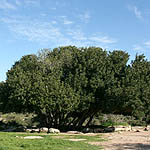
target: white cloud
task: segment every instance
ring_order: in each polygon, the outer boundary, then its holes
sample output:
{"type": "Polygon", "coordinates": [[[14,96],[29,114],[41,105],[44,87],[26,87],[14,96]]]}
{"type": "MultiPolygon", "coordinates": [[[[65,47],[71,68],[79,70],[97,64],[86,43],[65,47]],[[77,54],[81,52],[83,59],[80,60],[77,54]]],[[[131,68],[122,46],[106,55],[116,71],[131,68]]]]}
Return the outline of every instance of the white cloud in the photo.
{"type": "Polygon", "coordinates": [[[146,50],[144,46],[142,45],[144,44],[135,44],[137,45],[133,45],[133,50],[141,52],[144,52],[146,50]]]}
{"type": "Polygon", "coordinates": [[[141,52],[143,52],[143,53],[147,51],[148,48],[150,48],[150,42],[148,41],[146,42],[142,43],[144,42],[133,45],[133,50],[141,52]]]}
{"type": "MultiPolygon", "coordinates": [[[[49,22],[50,21],[42,21],[37,19],[33,19],[28,17],[18,16],[16,16],[14,17],[1,18],[0,20],[8,26],[9,30],[13,33],[15,37],[20,39],[23,38],[26,40],[34,42],[38,42],[40,44],[50,43],[56,46],[69,45],[75,45],[79,47],[82,46],[94,46],[92,45],[103,47],[108,47],[108,45],[112,44],[118,42],[112,38],[108,36],[100,36],[99,34],[95,34],[89,35],[84,32],[83,33],[82,27],[75,26],[77,25],[71,26],[64,26],[57,21],[63,21],[61,20],[53,20],[49,22]]],[[[64,16],[61,16],[61,18],[65,19],[68,17],[64,16]]]]}
{"type": "Polygon", "coordinates": [[[134,45],[133,48],[133,49],[137,51],[138,49],[138,51],[143,49],[142,48],[142,47],[138,45],[134,45]]]}
{"type": "Polygon", "coordinates": [[[95,36],[97,35],[90,37],[90,40],[101,43],[108,44],[116,43],[117,41],[117,40],[109,38],[108,36],[95,36]]]}
{"type": "Polygon", "coordinates": [[[139,19],[143,18],[142,17],[140,9],[139,11],[138,9],[135,5],[134,10],[135,16],[139,19]]]}
{"type": "Polygon", "coordinates": [[[59,44],[59,42],[65,40],[62,38],[64,38],[60,31],[59,30],[59,29],[52,26],[50,25],[52,24],[46,23],[42,25],[41,26],[38,22],[37,24],[31,27],[30,25],[30,28],[27,24],[27,26],[21,25],[15,25],[13,29],[12,30],[16,33],[21,35],[22,36],[27,37],[27,39],[31,40],[29,41],[45,42],[51,41],[53,42],[57,41],[59,44]]]}
{"type": "Polygon", "coordinates": [[[56,1],[55,4],[56,6],[60,7],[64,7],[68,5],[69,3],[67,1],[67,3],[64,1],[58,0],[60,1],[56,1]]]}
{"type": "Polygon", "coordinates": [[[79,15],[79,18],[86,23],[90,20],[91,17],[89,12],[87,11],[83,12],[85,13],[79,15]]]}
{"type": "Polygon", "coordinates": [[[40,14],[42,17],[46,17],[48,15],[46,13],[42,13],[40,14]]]}
{"type": "Polygon", "coordinates": [[[136,17],[136,18],[141,19],[143,18],[142,13],[136,6],[128,6],[128,9],[133,12],[136,17]]]}
{"type": "Polygon", "coordinates": [[[16,10],[16,6],[11,3],[10,3],[6,0],[0,0],[0,9],[7,10],[16,10]]]}
{"type": "Polygon", "coordinates": [[[62,21],[64,25],[68,25],[73,24],[73,21],[70,20],[66,17],[68,16],[59,16],[59,21],[62,21]]]}
{"type": "Polygon", "coordinates": [[[38,0],[24,0],[24,3],[31,6],[39,6],[40,5],[40,1],[38,0]]]}
{"type": "Polygon", "coordinates": [[[54,20],[50,22],[53,24],[57,24],[58,23],[54,20]]]}
{"type": "Polygon", "coordinates": [[[73,24],[73,22],[69,20],[65,19],[64,20],[64,24],[66,25],[73,24]]]}
{"type": "Polygon", "coordinates": [[[15,2],[17,6],[20,6],[21,5],[21,1],[17,0],[15,1],[17,2],[15,2]]]}
{"type": "Polygon", "coordinates": [[[53,8],[49,8],[52,10],[56,10],[56,7],[51,7],[53,8]]]}
{"type": "Polygon", "coordinates": [[[40,0],[15,0],[11,1],[7,0],[0,0],[0,9],[7,10],[5,11],[10,10],[15,10],[19,7],[23,6],[26,7],[30,7],[28,6],[32,7],[35,7],[40,6],[40,0]]]}
{"type": "Polygon", "coordinates": [[[60,41],[66,40],[61,33],[59,29],[53,26],[52,23],[46,22],[41,23],[40,21],[36,20],[27,20],[24,18],[3,18],[2,21],[8,24],[9,29],[13,32],[18,36],[24,37],[29,40],[32,41],[42,42],[55,41],[55,42],[57,41],[61,42],[60,41]]]}
{"type": "Polygon", "coordinates": [[[145,42],[144,44],[145,46],[150,47],[150,42],[145,42]]]}
{"type": "Polygon", "coordinates": [[[67,29],[67,34],[71,37],[73,41],[78,41],[78,43],[81,43],[81,46],[83,42],[85,46],[89,45],[88,46],[92,45],[96,46],[105,47],[105,48],[109,47],[108,45],[116,43],[118,41],[115,39],[113,39],[107,36],[101,36],[98,34],[88,35],[84,33],[81,29],[69,29],[68,31],[67,29]]]}
{"type": "Polygon", "coordinates": [[[36,7],[40,6],[40,0],[15,0],[15,4],[18,6],[29,7],[36,7]]]}
{"type": "Polygon", "coordinates": [[[74,30],[73,29],[69,29],[68,31],[67,29],[67,34],[71,36],[72,38],[73,39],[79,41],[87,40],[87,36],[86,38],[84,34],[81,30],[78,29],[74,30]]]}

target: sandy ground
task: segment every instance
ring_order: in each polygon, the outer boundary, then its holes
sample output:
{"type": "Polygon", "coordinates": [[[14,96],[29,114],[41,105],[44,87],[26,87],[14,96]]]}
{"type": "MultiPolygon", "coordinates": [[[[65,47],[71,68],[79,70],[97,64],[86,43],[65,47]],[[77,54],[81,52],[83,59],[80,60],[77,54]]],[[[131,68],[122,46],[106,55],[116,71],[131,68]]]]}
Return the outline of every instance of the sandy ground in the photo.
{"type": "Polygon", "coordinates": [[[104,139],[108,140],[107,141],[101,142],[90,142],[90,144],[99,145],[103,146],[105,150],[150,150],[150,130],[149,132],[147,131],[143,131],[139,132],[123,132],[119,133],[115,132],[113,133],[109,133],[103,134],[104,139]]]}

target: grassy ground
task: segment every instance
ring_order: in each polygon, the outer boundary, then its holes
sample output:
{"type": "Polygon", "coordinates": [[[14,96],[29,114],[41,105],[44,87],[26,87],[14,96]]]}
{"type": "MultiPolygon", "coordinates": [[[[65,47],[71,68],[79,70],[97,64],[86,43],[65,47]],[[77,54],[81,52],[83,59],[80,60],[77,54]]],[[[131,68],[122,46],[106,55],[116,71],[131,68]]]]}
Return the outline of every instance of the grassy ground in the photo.
{"type": "Polygon", "coordinates": [[[93,136],[81,135],[54,135],[50,134],[46,135],[35,134],[11,133],[7,133],[1,132],[0,135],[0,150],[99,150],[102,148],[92,145],[88,144],[88,142],[93,141],[101,141],[102,139],[101,137],[97,135],[93,136]],[[42,139],[25,139],[22,137],[29,136],[34,136],[32,135],[37,136],[35,135],[45,137],[42,139]],[[67,139],[87,139],[83,141],[70,141],[67,139]]]}

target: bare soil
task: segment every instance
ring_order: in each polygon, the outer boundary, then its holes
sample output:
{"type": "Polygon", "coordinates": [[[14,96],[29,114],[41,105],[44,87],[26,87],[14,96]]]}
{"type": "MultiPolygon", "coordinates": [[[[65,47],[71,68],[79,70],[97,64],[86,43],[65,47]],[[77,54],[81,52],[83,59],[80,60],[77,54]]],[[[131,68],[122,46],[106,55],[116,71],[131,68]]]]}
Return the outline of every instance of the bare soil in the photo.
{"type": "Polygon", "coordinates": [[[98,145],[103,146],[104,150],[150,150],[150,131],[145,131],[135,132],[132,131],[128,132],[121,132],[107,133],[103,134],[105,141],[101,142],[89,142],[89,144],[96,145],[98,145]]]}

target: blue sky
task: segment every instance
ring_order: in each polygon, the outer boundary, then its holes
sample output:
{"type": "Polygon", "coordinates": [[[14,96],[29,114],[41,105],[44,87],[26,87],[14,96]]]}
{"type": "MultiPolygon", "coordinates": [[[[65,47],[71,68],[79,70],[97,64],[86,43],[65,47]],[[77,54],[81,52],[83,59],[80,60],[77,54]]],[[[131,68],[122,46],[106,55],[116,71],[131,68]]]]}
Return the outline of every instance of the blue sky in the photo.
{"type": "Polygon", "coordinates": [[[69,45],[74,45],[78,47],[85,46],[98,46],[108,50],[108,51],[117,50],[123,50],[129,53],[132,60],[136,53],[140,54],[144,53],[148,60],[150,57],[150,0],[0,0],[0,81],[5,80],[6,76],[6,72],[10,69],[14,62],[18,60],[23,56],[29,54],[36,54],[40,49],[45,48],[49,48],[51,49],[55,47],[69,45]]]}

